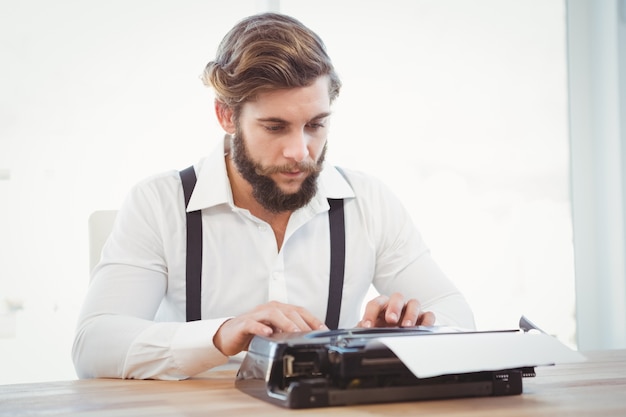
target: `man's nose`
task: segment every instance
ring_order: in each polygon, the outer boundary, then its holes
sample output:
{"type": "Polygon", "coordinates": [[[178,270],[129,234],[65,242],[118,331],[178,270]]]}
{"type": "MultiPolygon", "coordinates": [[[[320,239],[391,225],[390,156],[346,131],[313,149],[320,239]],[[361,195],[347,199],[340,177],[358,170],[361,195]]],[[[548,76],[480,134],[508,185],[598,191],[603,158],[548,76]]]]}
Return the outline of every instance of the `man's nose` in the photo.
{"type": "Polygon", "coordinates": [[[283,153],[284,157],[295,160],[296,162],[300,162],[304,160],[309,156],[309,152],[308,147],[309,139],[306,133],[301,130],[297,130],[291,135],[287,138],[283,153]]]}

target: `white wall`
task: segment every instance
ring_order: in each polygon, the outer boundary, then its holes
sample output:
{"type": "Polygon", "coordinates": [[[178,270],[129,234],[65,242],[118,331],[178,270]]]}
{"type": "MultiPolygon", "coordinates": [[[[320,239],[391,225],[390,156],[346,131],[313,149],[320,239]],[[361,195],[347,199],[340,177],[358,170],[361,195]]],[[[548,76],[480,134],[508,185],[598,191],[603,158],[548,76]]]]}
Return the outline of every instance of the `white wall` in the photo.
{"type": "Polygon", "coordinates": [[[130,187],[141,178],[166,169],[186,167],[208,152],[221,134],[212,115],[211,94],[197,78],[226,31],[240,18],[269,6],[294,15],[321,34],[345,83],[333,119],[329,156],[334,162],[371,172],[388,182],[408,207],[441,266],[466,293],[481,328],[515,327],[522,312],[567,343],[575,345],[573,249],[570,211],[564,4],[562,0],[396,0],[295,1],[115,0],[104,2],[93,0],[0,0],[0,297],[0,382],[74,378],[69,356],[74,321],[88,281],[87,218],[92,210],[117,207],[130,187]]]}

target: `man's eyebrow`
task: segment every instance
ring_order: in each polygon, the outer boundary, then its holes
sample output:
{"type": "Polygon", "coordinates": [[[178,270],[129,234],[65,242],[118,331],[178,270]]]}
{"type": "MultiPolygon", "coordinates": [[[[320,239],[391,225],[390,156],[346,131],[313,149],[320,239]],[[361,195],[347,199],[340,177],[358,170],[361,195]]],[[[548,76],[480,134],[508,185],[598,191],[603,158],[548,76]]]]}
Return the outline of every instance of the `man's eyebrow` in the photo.
{"type": "MultiPolygon", "coordinates": [[[[258,118],[257,121],[260,122],[280,123],[284,124],[288,124],[290,123],[286,120],[279,117],[267,117],[263,118],[258,118]]],[[[322,119],[330,116],[332,112],[324,112],[317,115],[310,119],[310,121],[322,119]]]]}
{"type": "Polygon", "coordinates": [[[283,123],[283,124],[287,123],[287,121],[278,117],[267,117],[265,118],[257,118],[257,121],[262,122],[283,123]]]}
{"type": "Polygon", "coordinates": [[[312,118],[311,120],[316,120],[325,118],[330,116],[331,114],[331,112],[323,112],[312,118]]]}

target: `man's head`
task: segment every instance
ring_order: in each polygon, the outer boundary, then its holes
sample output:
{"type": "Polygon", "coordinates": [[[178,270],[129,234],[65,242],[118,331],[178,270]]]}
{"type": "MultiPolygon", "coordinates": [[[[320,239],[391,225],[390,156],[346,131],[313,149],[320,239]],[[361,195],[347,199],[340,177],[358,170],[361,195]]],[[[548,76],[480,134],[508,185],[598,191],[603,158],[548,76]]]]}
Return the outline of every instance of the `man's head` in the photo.
{"type": "Polygon", "coordinates": [[[246,102],[252,100],[261,92],[270,90],[308,86],[321,76],[325,75],[329,77],[329,95],[331,102],[338,96],[341,87],[341,83],[326,52],[324,44],[317,34],[292,17],[273,13],[266,13],[249,17],[239,22],[229,31],[220,44],[215,59],[207,64],[203,74],[203,82],[215,90],[216,99],[232,109],[237,119],[241,106],[246,102]]]}
{"type": "Polygon", "coordinates": [[[231,153],[232,161],[240,174],[251,187],[254,198],[266,209],[272,212],[293,211],[308,203],[317,190],[317,180],[324,158],[331,102],[337,97],[341,84],[319,37],[295,19],[278,14],[263,14],[243,20],[228,33],[220,45],[216,59],[207,65],[203,81],[215,89],[216,96],[216,112],[220,124],[233,139],[231,153]]]}

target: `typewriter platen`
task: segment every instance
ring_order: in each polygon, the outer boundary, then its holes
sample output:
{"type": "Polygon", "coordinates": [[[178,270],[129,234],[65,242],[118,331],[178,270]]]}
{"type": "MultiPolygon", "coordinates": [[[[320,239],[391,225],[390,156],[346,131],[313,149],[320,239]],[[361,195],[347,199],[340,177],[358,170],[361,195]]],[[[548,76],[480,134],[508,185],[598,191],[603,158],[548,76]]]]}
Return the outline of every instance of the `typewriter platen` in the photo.
{"type": "Polygon", "coordinates": [[[356,404],[422,400],[461,397],[512,395],[522,394],[522,377],[535,376],[533,367],[443,375],[427,378],[417,378],[390,349],[375,339],[380,337],[446,334],[460,331],[452,328],[419,326],[412,328],[357,329],[303,333],[284,333],[266,337],[254,337],[237,375],[235,385],[240,390],[254,397],[288,408],[307,408],[356,404]]]}

